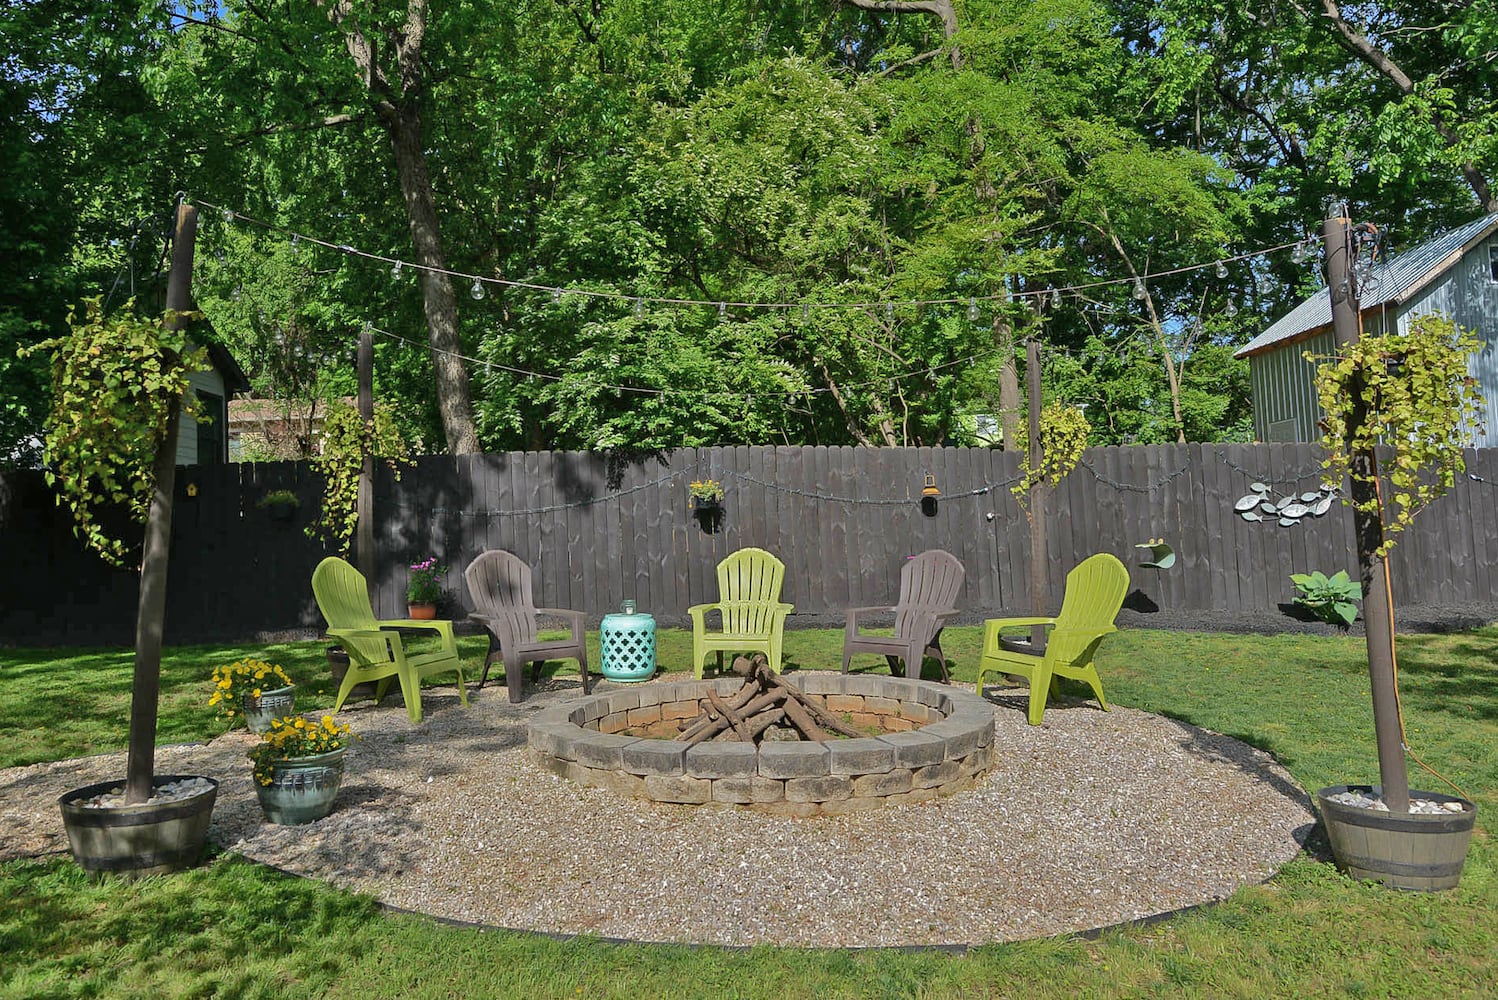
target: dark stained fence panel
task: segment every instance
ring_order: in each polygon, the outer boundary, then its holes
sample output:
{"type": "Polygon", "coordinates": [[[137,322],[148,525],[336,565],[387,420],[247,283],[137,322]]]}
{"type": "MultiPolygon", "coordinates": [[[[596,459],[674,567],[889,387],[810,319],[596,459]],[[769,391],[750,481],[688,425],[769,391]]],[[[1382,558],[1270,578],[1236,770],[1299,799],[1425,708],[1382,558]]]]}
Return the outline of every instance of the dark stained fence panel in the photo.
{"type": "MultiPolygon", "coordinates": [[[[377,614],[404,617],[407,564],[430,553],[449,565],[450,613],[461,619],[471,604],[460,574],[486,548],[508,549],[536,567],[537,601],[603,615],[629,597],[665,621],[684,622],[687,605],[716,600],[715,564],[735,548],[753,544],[775,553],[787,565],[784,595],[800,614],[838,614],[846,607],[891,602],[906,557],[941,547],[957,555],[967,572],[963,606],[984,612],[1027,613],[1030,603],[1028,522],[1008,487],[1019,475],[1019,456],[981,449],[879,449],[783,446],[683,449],[666,456],[623,460],[581,452],[420,457],[396,480],[382,464],[376,474],[377,567],[371,581],[377,614]],[[708,478],[720,480],[727,492],[722,530],[706,532],[688,508],[687,483],[708,478]],[[923,517],[918,500],[928,471],[943,493],[936,517],[923,517]]],[[[1047,607],[1058,607],[1067,570],[1091,553],[1112,551],[1128,564],[1134,588],[1166,609],[1272,610],[1294,597],[1289,573],[1354,569],[1352,520],[1345,506],[1290,527],[1244,522],[1232,507],[1256,478],[1272,485],[1276,496],[1317,488],[1321,455],[1315,445],[1096,447],[1054,491],[1048,502],[1047,607]],[[1137,566],[1144,553],[1134,545],[1161,536],[1178,552],[1175,568],[1158,573],[1137,566]]],[[[168,599],[168,642],[250,640],[321,627],[309,585],[311,570],[330,549],[302,531],[319,514],[321,478],[303,463],[264,463],[180,469],[168,599]],[[255,502],[278,487],[294,490],[303,502],[291,521],[277,521],[255,502]]],[[[0,581],[0,643],[130,643],[138,584],[134,572],[111,569],[79,544],[39,473],[19,471],[0,479],[0,556],[9,571],[0,581]]],[[[1492,602],[1498,588],[1498,449],[1468,452],[1469,474],[1421,516],[1393,550],[1391,574],[1397,604],[1492,602]]]]}

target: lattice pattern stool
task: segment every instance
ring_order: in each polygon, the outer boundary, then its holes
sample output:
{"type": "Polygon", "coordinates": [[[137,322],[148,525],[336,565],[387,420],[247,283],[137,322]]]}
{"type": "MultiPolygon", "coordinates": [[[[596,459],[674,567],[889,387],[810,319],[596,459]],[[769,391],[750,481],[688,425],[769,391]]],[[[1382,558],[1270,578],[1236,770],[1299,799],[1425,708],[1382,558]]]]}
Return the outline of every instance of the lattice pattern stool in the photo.
{"type": "Polygon", "coordinates": [[[631,682],[648,680],[656,672],[656,623],[651,615],[642,613],[629,614],[610,614],[603,617],[600,627],[601,659],[601,672],[605,678],[616,681],[631,682]]]}

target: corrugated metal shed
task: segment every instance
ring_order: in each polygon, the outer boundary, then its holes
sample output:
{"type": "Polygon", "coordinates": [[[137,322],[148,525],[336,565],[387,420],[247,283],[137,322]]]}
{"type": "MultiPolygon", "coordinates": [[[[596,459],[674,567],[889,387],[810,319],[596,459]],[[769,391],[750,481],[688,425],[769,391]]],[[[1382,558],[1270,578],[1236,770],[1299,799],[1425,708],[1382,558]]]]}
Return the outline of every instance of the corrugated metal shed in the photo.
{"type": "MultiPolygon", "coordinates": [[[[1465,251],[1498,229],[1498,212],[1475,220],[1424,244],[1391,258],[1384,264],[1375,268],[1362,290],[1361,307],[1365,311],[1387,305],[1402,304],[1458,261],[1465,251]]],[[[1242,358],[1260,354],[1278,345],[1330,325],[1332,321],[1329,290],[1323,289],[1302,302],[1235,353],[1235,357],[1242,358]]]]}

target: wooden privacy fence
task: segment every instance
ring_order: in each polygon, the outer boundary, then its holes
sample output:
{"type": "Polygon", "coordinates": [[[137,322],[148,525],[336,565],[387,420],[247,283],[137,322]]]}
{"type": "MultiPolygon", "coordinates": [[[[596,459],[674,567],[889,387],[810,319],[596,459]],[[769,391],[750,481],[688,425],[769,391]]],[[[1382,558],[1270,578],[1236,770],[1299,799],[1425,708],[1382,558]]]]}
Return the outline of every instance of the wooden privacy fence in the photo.
{"type": "MultiPolygon", "coordinates": [[[[484,548],[509,548],[536,567],[537,603],[602,615],[629,598],[667,624],[681,622],[689,605],[716,599],[714,567],[725,554],[747,544],[769,549],[787,564],[783,597],[805,615],[893,601],[903,560],[930,547],[955,553],[968,571],[961,607],[977,612],[1029,612],[1029,524],[1008,488],[1018,479],[1018,456],[984,449],[872,449],[845,447],[733,447],[678,450],[666,456],[624,461],[593,453],[563,452],[420,458],[396,481],[382,468],[376,487],[376,613],[403,617],[406,565],[431,554],[448,566],[449,616],[462,618],[469,608],[461,571],[484,548]],[[709,524],[689,510],[687,483],[711,477],[726,491],[720,522],[709,524]],[[928,473],[942,493],[934,516],[924,516],[919,501],[928,473]]],[[[1066,570],[1095,551],[1113,552],[1131,568],[1134,605],[1172,609],[1271,610],[1295,597],[1289,573],[1353,568],[1351,519],[1342,506],[1291,526],[1244,522],[1232,507],[1258,481],[1280,494],[1317,488],[1321,451],[1311,444],[1143,446],[1092,448],[1046,504],[1050,605],[1059,603],[1066,570]],[[1164,572],[1140,568],[1138,543],[1161,536],[1177,551],[1177,563],[1164,572]]],[[[168,591],[167,634],[170,642],[244,639],[320,627],[308,580],[325,549],[301,531],[317,510],[319,480],[304,463],[189,467],[180,470],[168,591]],[[278,521],[255,501],[279,487],[294,490],[303,502],[291,521],[278,521]]],[[[128,642],[132,639],[137,580],[81,550],[37,472],[0,478],[0,641],[9,643],[128,642]]],[[[1395,598],[1403,604],[1492,600],[1498,548],[1498,451],[1468,453],[1469,473],[1406,534],[1391,560],[1395,598]]]]}

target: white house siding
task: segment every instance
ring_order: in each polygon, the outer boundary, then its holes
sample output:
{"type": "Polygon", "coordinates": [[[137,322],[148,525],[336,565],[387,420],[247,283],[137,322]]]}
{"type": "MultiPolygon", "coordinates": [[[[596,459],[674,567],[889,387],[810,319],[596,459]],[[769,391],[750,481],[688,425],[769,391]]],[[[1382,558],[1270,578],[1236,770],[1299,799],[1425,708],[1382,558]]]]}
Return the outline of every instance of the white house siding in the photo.
{"type": "MultiPolygon", "coordinates": [[[[198,465],[198,445],[197,422],[184,413],[179,419],[179,432],[177,452],[177,465],[198,465]]],[[[222,399],[226,397],[225,383],[221,373],[215,367],[205,371],[195,372],[189,376],[189,394],[200,390],[213,394],[222,399]]],[[[224,421],[226,417],[225,413],[210,414],[215,420],[224,421]]]]}
{"type": "Polygon", "coordinates": [[[1415,317],[1432,313],[1444,313],[1460,326],[1474,333],[1482,346],[1469,361],[1469,372],[1478,380],[1484,403],[1483,430],[1476,438],[1476,447],[1498,447],[1498,282],[1493,279],[1488,247],[1498,246],[1498,233],[1468,252],[1443,279],[1424,290],[1398,314],[1398,329],[1403,333],[1415,317]]]}
{"type": "Polygon", "coordinates": [[[1315,366],[1303,358],[1306,351],[1317,357],[1334,353],[1335,340],[1330,330],[1310,338],[1250,357],[1250,371],[1256,440],[1264,441],[1311,442],[1320,438],[1316,426],[1322,415],[1316,396],[1314,381],[1315,366]]]}

